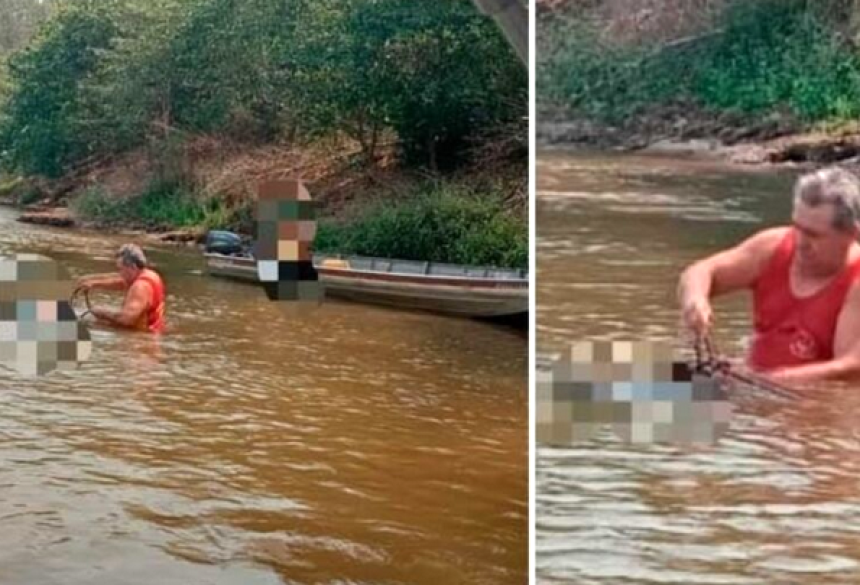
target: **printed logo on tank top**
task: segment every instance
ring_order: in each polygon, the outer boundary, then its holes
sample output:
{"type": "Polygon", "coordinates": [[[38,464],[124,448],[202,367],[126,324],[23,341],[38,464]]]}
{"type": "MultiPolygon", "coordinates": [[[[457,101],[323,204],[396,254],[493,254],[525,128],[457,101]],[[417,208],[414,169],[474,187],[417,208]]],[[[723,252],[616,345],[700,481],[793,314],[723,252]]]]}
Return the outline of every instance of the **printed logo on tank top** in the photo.
{"type": "Polygon", "coordinates": [[[797,358],[803,360],[813,360],[817,358],[819,353],[819,349],[815,337],[803,328],[797,328],[791,334],[789,345],[789,349],[792,355],[797,358]]]}

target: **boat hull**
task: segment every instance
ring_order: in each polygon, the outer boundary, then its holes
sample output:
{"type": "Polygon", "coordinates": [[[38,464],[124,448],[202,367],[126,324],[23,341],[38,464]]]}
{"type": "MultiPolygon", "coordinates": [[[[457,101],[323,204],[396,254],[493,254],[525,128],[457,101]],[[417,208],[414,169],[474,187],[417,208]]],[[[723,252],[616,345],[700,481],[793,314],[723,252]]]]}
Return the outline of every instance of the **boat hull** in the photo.
{"type": "MultiPolygon", "coordinates": [[[[528,313],[528,279],[514,271],[481,268],[357,257],[336,260],[333,265],[328,263],[333,257],[314,256],[314,263],[327,296],[359,302],[382,305],[404,309],[429,311],[469,317],[500,317],[528,313]]],[[[205,254],[209,275],[231,278],[251,282],[258,282],[256,262],[253,258],[215,254],[205,254]]]]}

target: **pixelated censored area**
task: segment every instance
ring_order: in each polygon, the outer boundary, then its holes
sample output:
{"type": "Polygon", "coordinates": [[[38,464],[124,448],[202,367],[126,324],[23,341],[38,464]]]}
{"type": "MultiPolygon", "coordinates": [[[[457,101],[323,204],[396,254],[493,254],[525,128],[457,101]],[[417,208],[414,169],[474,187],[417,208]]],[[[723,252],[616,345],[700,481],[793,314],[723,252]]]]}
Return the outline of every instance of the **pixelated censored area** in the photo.
{"type": "Polygon", "coordinates": [[[0,258],[0,354],[0,365],[26,376],[43,375],[55,370],[69,370],[77,368],[80,363],[89,359],[92,348],[90,334],[85,324],[79,322],[69,300],[73,285],[62,267],[49,258],[37,255],[18,255],[0,258]]]}
{"type": "Polygon", "coordinates": [[[265,282],[263,287],[269,300],[274,300],[303,302],[321,302],[323,298],[323,290],[319,282],[265,282]]]}
{"type": "Polygon", "coordinates": [[[622,440],[635,443],[715,443],[728,428],[732,408],[720,379],[695,375],[686,363],[674,361],[671,348],[666,344],[651,342],[583,342],[575,344],[546,370],[537,372],[537,439],[540,444],[563,445],[590,440],[605,429],[609,429],[622,440]]]}
{"type": "Polygon", "coordinates": [[[257,260],[258,276],[269,300],[319,302],[323,296],[323,290],[312,261],[312,244],[316,234],[316,205],[301,182],[288,180],[260,183],[255,218],[255,229],[256,241],[254,253],[257,260]]]}

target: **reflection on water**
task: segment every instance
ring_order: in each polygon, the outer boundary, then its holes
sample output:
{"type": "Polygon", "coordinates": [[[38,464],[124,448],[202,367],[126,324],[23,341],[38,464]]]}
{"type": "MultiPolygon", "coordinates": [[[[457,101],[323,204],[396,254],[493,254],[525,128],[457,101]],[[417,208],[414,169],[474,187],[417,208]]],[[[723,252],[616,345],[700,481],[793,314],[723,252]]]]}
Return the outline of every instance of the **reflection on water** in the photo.
{"type": "MultiPolygon", "coordinates": [[[[269,302],[256,287],[203,277],[197,253],[169,249],[152,256],[167,278],[170,333],[158,341],[147,335],[94,328],[92,359],[76,371],[28,381],[0,371],[0,519],[0,583],[126,584],[393,583],[465,583],[523,583],[527,565],[527,360],[525,336],[517,331],[476,322],[331,302],[316,308],[269,302]]],[[[27,227],[12,221],[14,213],[0,209],[0,255],[26,250],[46,254],[64,263],[73,275],[110,270],[112,253],[122,239],[27,227]]],[[[114,302],[117,298],[97,293],[92,300],[114,302]]]]}
{"type": "MultiPolygon", "coordinates": [[[[594,441],[563,448],[539,447],[537,461],[537,570],[541,583],[647,584],[860,583],[860,389],[840,384],[813,389],[794,401],[744,387],[733,392],[735,414],[730,430],[716,446],[628,445],[607,434],[594,441]]],[[[688,161],[626,156],[598,157],[545,154],[538,157],[538,362],[545,362],[577,339],[656,339],[675,342],[679,335],[674,290],[681,269],[694,259],[731,244],[761,228],[787,221],[790,211],[793,173],[731,169],[688,161]]],[[[716,337],[727,352],[740,354],[749,329],[748,298],[718,301],[716,337]]]]}

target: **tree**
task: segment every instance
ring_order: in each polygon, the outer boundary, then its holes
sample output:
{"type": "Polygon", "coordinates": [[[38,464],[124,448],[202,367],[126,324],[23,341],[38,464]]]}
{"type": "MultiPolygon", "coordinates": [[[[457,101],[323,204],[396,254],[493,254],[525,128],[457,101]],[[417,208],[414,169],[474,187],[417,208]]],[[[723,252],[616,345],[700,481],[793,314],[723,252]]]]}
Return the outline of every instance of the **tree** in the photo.
{"type": "Polygon", "coordinates": [[[40,32],[30,46],[14,55],[9,61],[9,79],[13,86],[4,108],[5,115],[0,126],[0,144],[5,164],[21,172],[55,177],[61,175],[69,163],[86,155],[90,150],[87,138],[79,130],[76,113],[80,105],[78,90],[82,81],[94,71],[103,53],[109,47],[116,30],[110,12],[114,1],[79,0],[61,6],[57,14],[40,32]]]}
{"type": "Polygon", "coordinates": [[[361,144],[368,162],[374,161],[381,133],[394,131],[401,141],[406,161],[436,167],[460,162],[469,138],[478,130],[524,116],[526,109],[526,74],[491,20],[480,14],[471,0],[288,0],[62,0],[42,31],[11,59],[7,84],[0,77],[0,91],[8,94],[0,114],[0,146],[5,164],[21,172],[57,176],[81,161],[97,155],[117,153],[178,134],[213,134],[268,143],[286,136],[310,139],[329,134],[347,133],[361,144]]]}
{"type": "Polygon", "coordinates": [[[0,55],[10,53],[22,47],[31,36],[40,22],[47,16],[51,2],[32,0],[0,0],[0,55]]]}
{"type": "Polygon", "coordinates": [[[291,49],[303,97],[296,102],[306,105],[307,117],[319,128],[338,127],[360,142],[368,160],[372,160],[380,131],[387,126],[395,130],[402,142],[407,160],[436,166],[443,150],[451,163],[461,155],[468,136],[483,125],[508,121],[526,114],[527,75],[491,21],[478,13],[471,0],[442,0],[418,3],[408,0],[320,0],[307,9],[301,28],[303,34],[291,49]],[[511,95],[519,96],[512,109],[511,95]]]}

